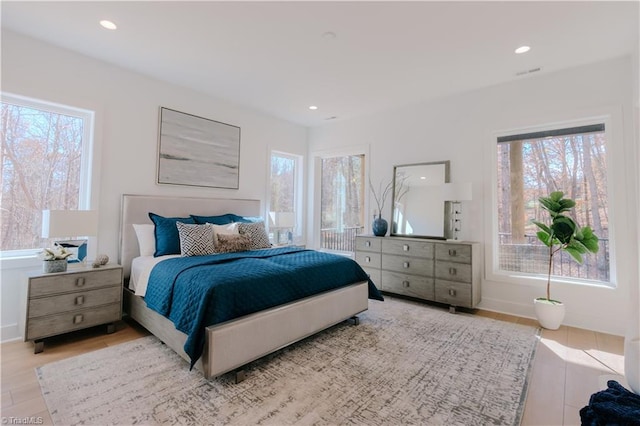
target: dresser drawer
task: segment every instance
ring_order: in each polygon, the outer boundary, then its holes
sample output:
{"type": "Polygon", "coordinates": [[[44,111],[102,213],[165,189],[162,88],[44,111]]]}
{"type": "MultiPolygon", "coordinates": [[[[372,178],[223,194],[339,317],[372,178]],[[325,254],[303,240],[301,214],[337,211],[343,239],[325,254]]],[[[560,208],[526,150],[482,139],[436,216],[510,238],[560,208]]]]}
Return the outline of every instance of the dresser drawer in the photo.
{"type": "Polygon", "coordinates": [[[435,278],[468,283],[472,281],[472,270],[470,264],[466,264],[451,262],[439,261],[438,259],[435,266],[435,278]]]}
{"type": "Polygon", "coordinates": [[[370,251],[379,252],[381,248],[381,239],[373,237],[356,237],[356,251],[370,251]]]}
{"type": "Polygon", "coordinates": [[[102,270],[90,270],[60,274],[53,274],[30,279],[30,292],[29,297],[35,297],[90,289],[114,285],[121,285],[122,279],[122,268],[113,268],[102,270]]]}
{"type": "Polygon", "coordinates": [[[121,304],[119,303],[92,309],[87,309],[60,314],[30,319],[29,318],[25,340],[33,340],[97,325],[116,321],[121,318],[121,304]]]}
{"type": "Polygon", "coordinates": [[[421,241],[399,240],[389,238],[382,241],[382,252],[386,254],[392,254],[397,255],[417,257],[431,259],[434,257],[434,245],[433,243],[421,241]]]}
{"type": "Polygon", "coordinates": [[[439,280],[435,279],[435,299],[437,302],[444,303],[456,306],[467,307],[472,308],[472,303],[471,284],[439,280]]]}
{"type": "Polygon", "coordinates": [[[429,278],[405,274],[386,271],[382,271],[382,290],[388,292],[405,295],[418,298],[433,300],[434,298],[434,282],[433,278],[429,278]]]}
{"type": "Polygon", "coordinates": [[[382,269],[408,274],[417,275],[433,276],[433,259],[427,259],[415,258],[406,256],[384,255],[382,258],[382,269]]]}
{"type": "Polygon", "coordinates": [[[380,289],[381,287],[382,280],[381,279],[381,271],[378,269],[369,268],[363,267],[363,269],[368,275],[371,280],[376,286],[376,287],[380,289]]]}
{"type": "Polygon", "coordinates": [[[472,252],[472,248],[470,245],[452,244],[436,244],[435,251],[435,256],[437,260],[441,260],[462,263],[471,263],[472,252]]]}
{"type": "Polygon", "coordinates": [[[119,284],[118,286],[104,288],[95,290],[70,293],[47,297],[30,299],[28,307],[28,317],[31,318],[94,307],[102,305],[118,303],[121,301],[121,295],[122,289],[119,284]]]}
{"type": "Polygon", "coordinates": [[[356,262],[362,267],[373,268],[381,268],[381,253],[365,252],[356,252],[355,257],[356,262]]]}

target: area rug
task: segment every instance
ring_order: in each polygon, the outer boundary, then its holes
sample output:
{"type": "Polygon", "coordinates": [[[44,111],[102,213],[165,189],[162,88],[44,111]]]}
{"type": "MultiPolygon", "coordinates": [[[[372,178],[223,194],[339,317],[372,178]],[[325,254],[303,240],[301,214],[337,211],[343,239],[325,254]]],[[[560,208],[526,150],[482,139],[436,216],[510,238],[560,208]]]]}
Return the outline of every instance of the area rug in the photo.
{"type": "Polygon", "coordinates": [[[417,424],[426,425],[511,425],[520,423],[531,365],[539,331],[534,327],[499,321],[464,313],[451,314],[444,308],[389,298],[384,302],[370,301],[368,311],[360,315],[360,324],[355,326],[345,322],[252,363],[246,369],[247,379],[239,384],[234,383],[232,373],[209,381],[195,371],[189,371],[187,363],[152,336],[42,366],[36,370],[44,397],[54,424],[63,425],[83,424],[288,425],[329,425],[352,424],[379,425],[417,424]]]}

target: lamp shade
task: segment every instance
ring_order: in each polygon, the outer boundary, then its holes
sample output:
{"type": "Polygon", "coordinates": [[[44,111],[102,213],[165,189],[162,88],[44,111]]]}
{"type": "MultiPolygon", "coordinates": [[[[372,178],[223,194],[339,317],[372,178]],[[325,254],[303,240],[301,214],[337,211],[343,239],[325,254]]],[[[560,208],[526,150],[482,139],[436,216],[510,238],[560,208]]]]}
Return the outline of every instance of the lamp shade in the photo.
{"type": "Polygon", "coordinates": [[[467,201],[472,200],[472,186],[470,182],[464,182],[460,183],[446,183],[442,185],[442,189],[443,199],[446,201],[467,201]]]}
{"type": "Polygon", "coordinates": [[[97,235],[98,229],[98,212],[94,210],[43,210],[42,223],[42,238],[70,237],[91,236],[97,235]]]}

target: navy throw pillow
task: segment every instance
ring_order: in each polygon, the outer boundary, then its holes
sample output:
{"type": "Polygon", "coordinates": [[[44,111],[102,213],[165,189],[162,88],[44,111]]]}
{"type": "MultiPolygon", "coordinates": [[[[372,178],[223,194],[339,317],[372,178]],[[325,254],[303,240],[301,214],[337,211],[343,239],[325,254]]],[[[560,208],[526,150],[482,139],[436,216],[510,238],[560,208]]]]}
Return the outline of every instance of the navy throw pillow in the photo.
{"type": "Polygon", "coordinates": [[[181,254],[179,234],[176,223],[181,222],[187,224],[195,224],[195,220],[191,217],[178,217],[168,218],[150,212],[149,216],[155,226],[155,230],[156,248],[155,247],[154,257],[173,254],[181,254]]]}

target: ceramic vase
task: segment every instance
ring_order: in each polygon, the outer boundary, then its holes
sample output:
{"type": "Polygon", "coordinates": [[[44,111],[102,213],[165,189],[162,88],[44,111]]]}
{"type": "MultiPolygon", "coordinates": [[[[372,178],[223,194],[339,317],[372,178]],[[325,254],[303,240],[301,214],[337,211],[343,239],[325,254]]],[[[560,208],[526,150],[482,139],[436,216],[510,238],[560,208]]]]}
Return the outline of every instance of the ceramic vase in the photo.
{"type": "Polygon", "coordinates": [[[372,229],[374,235],[377,236],[383,236],[387,233],[388,227],[388,222],[384,219],[379,216],[373,220],[372,229]]]}

